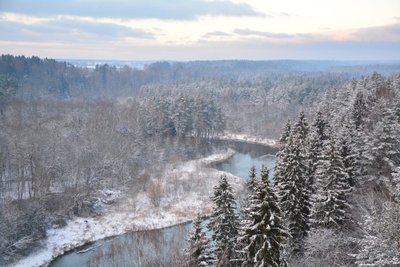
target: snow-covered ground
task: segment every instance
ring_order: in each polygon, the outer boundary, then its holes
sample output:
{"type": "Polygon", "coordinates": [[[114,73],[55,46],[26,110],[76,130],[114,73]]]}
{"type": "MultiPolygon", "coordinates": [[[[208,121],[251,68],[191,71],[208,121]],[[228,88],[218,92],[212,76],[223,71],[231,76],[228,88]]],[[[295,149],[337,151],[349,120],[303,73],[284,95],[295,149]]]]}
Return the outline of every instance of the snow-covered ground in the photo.
{"type": "Polygon", "coordinates": [[[223,135],[216,137],[217,139],[224,140],[240,141],[248,143],[264,145],[276,147],[278,145],[277,141],[273,139],[269,139],[260,137],[252,136],[245,134],[238,134],[227,132],[226,131],[223,135]]]}
{"type": "MultiPolygon", "coordinates": [[[[222,172],[212,168],[208,165],[230,158],[235,153],[232,149],[222,153],[212,155],[208,157],[183,163],[177,166],[171,165],[165,170],[163,177],[153,178],[146,192],[139,193],[136,197],[130,198],[128,193],[123,193],[118,204],[107,206],[104,215],[91,218],[76,218],[68,222],[65,227],[57,229],[48,229],[47,237],[43,242],[43,247],[12,266],[46,266],[51,260],[65,252],[89,242],[135,230],[144,230],[161,228],[192,220],[196,217],[197,213],[206,214],[210,212],[212,206],[210,200],[213,188],[216,184],[220,175],[225,174],[235,189],[242,188],[243,183],[242,179],[231,174],[222,172]]],[[[111,198],[121,193],[108,191],[107,195],[111,198]]]]}

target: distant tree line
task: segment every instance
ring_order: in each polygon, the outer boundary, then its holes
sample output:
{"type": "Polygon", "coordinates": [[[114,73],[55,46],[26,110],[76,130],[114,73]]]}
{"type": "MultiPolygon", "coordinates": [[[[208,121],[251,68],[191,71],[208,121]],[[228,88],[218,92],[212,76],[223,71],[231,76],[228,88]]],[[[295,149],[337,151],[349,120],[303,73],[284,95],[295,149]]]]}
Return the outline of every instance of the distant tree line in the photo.
{"type": "Polygon", "coordinates": [[[135,69],[125,66],[97,65],[93,68],[77,67],[65,62],[61,62],[51,59],[41,59],[37,57],[2,55],[0,59],[0,92],[11,93],[28,99],[50,97],[63,99],[111,100],[157,93],[177,95],[182,93],[197,98],[201,96],[214,101],[217,106],[223,110],[226,116],[226,128],[230,131],[277,137],[284,121],[289,117],[293,119],[300,110],[318,103],[326,92],[335,87],[339,87],[351,81],[352,78],[371,72],[372,66],[388,73],[398,70],[399,66],[395,64],[381,66],[377,65],[358,66],[351,63],[340,62],[284,61],[244,61],[238,60],[226,61],[156,62],[141,69],[135,69]]]}
{"type": "Polygon", "coordinates": [[[190,136],[196,137],[198,139],[209,139],[214,137],[215,135],[222,134],[225,128],[225,117],[221,110],[213,100],[202,98],[195,98],[181,94],[176,97],[158,97],[148,98],[143,101],[140,106],[140,118],[143,132],[147,136],[162,136],[160,137],[177,136],[183,138],[190,136]]]}

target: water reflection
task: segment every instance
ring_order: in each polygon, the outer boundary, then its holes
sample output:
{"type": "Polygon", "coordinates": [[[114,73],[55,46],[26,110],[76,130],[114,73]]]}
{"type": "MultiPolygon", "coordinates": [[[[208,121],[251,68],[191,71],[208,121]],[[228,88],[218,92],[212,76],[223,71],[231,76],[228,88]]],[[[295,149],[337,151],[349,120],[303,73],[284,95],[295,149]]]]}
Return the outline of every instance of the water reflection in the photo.
{"type": "Polygon", "coordinates": [[[191,224],[185,224],[163,229],[129,233],[111,238],[97,241],[90,245],[67,254],[58,258],[49,265],[53,267],[65,267],[82,266],[93,267],[91,266],[113,267],[118,266],[123,267],[162,266],[177,266],[184,254],[184,250],[188,233],[191,228],[191,224]],[[81,251],[87,251],[83,253],[78,253],[81,251]]]}
{"type": "Polygon", "coordinates": [[[270,177],[272,177],[275,164],[275,155],[264,155],[255,157],[248,153],[246,154],[240,153],[236,153],[231,159],[226,162],[220,164],[215,167],[220,170],[224,171],[229,172],[237,176],[247,179],[251,166],[255,166],[258,173],[262,166],[265,165],[270,171],[270,177]]]}

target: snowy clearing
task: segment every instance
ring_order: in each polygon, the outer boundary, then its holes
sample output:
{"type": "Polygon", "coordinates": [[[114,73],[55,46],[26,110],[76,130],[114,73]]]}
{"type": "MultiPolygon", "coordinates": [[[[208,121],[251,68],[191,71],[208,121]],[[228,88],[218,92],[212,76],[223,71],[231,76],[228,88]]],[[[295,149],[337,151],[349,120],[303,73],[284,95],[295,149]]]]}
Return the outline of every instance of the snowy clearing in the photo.
{"type": "MultiPolygon", "coordinates": [[[[63,228],[47,230],[47,237],[43,242],[42,248],[11,266],[46,266],[56,257],[66,252],[90,242],[108,237],[122,234],[130,231],[162,228],[189,221],[196,217],[197,213],[206,214],[211,211],[211,204],[210,197],[220,175],[225,174],[232,185],[236,190],[243,186],[242,178],[209,167],[211,163],[219,162],[232,157],[235,152],[231,149],[226,152],[212,155],[203,159],[189,161],[176,166],[171,165],[165,172],[164,177],[153,180],[153,184],[157,190],[147,190],[138,194],[135,198],[131,198],[125,193],[118,203],[112,206],[107,206],[103,216],[88,218],[82,218],[78,217],[72,220],[63,228]]],[[[121,193],[108,190],[107,194],[112,197],[121,193]]]]}

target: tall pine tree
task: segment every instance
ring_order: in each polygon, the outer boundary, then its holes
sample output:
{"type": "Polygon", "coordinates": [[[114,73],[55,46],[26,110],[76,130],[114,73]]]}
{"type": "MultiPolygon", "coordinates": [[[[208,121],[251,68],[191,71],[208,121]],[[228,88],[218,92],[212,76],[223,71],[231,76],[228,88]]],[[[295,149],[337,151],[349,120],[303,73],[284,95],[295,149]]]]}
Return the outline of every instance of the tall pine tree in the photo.
{"type": "Polygon", "coordinates": [[[366,115],[366,109],[367,111],[366,104],[364,98],[364,96],[362,92],[358,92],[354,101],[353,106],[352,114],[353,120],[357,129],[359,129],[362,125],[366,115]]]}
{"type": "Polygon", "coordinates": [[[327,141],[330,129],[328,122],[324,119],[322,113],[318,111],[315,121],[312,126],[310,133],[309,141],[308,168],[308,177],[310,186],[313,192],[315,188],[314,185],[315,178],[315,174],[318,162],[322,155],[322,151],[325,143],[327,141]]]}
{"type": "Polygon", "coordinates": [[[318,173],[318,186],[314,201],[312,216],[313,224],[318,227],[319,226],[330,228],[337,228],[342,226],[350,220],[350,205],[348,202],[348,196],[350,192],[350,187],[348,178],[344,168],[343,160],[336,146],[333,136],[327,147],[326,151],[327,155],[323,157],[324,163],[319,165],[322,167],[318,173]]]}
{"type": "Polygon", "coordinates": [[[255,190],[257,184],[256,177],[257,176],[255,166],[252,166],[249,172],[249,176],[248,179],[246,183],[247,188],[250,192],[255,190]]]}
{"type": "Polygon", "coordinates": [[[288,120],[284,127],[283,131],[279,140],[280,143],[282,144],[286,144],[286,142],[290,134],[291,130],[291,124],[290,120],[288,120]]]}
{"type": "Polygon", "coordinates": [[[374,169],[382,173],[387,175],[391,173],[400,162],[400,126],[397,122],[395,115],[392,109],[386,108],[382,117],[382,120],[378,122],[375,126],[373,134],[372,154],[373,160],[373,165],[374,169]]]}
{"type": "Polygon", "coordinates": [[[214,205],[210,220],[208,227],[211,232],[212,230],[212,238],[215,243],[215,250],[217,266],[230,266],[231,262],[234,258],[235,248],[234,250],[234,245],[237,234],[237,216],[235,212],[236,204],[233,193],[232,186],[228,183],[226,175],[221,175],[218,185],[214,187],[214,193],[212,199],[214,205]]]}
{"type": "Polygon", "coordinates": [[[241,226],[240,233],[238,240],[242,248],[239,254],[240,258],[239,261],[242,267],[247,267],[258,266],[262,267],[271,266],[279,267],[283,263],[282,256],[284,238],[288,236],[288,232],[283,225],[281,209],[279,207],[278,199],[269,184],[268,171],[264,166],[261,171],[261,178],[259,183],[255,190],[250,197],[249,207],[245,211],[247,215],[241,226]]]}
{"type": "Polygon", "coordinates": [[[304,114],[305,113],[301,113],[298,121],[295,125],[287,141],[286,145],[277,161],[278,171],[275,176],[277,187],[278,196],[283,213],[291,235],[289,242],[292,252],[296,253],[302,251],[303,242],[309,230],[309,219],[311,204],[310,205],[311,190],[308,175],[307,138],[308,129],[304,114]]]}

